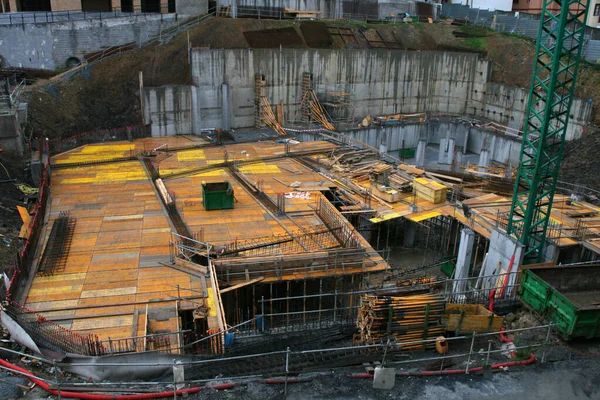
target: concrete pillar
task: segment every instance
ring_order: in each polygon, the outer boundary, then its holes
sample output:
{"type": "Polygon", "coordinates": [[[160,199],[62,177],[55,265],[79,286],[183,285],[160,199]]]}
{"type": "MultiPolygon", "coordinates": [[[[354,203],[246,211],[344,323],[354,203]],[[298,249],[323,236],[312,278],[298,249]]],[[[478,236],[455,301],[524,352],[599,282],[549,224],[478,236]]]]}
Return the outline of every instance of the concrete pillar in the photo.
{"type": "MultiPolygon", "coordinates": [[[[475,235],[471,229],[465,227],[461,229],[461,234],[455,272],[454,279],[464,279],[469,277],[469,271],[472,260],[474,239],[475,235]]],[[[467,286],[467,280],[454,281],[453,290],[454,293],[466,291],[467,286]]]]}
{"type": "MultiPolygon", "coordinates": [[[[524,249],[523,245],[494,226],[491,235],[489,249],[485,259],[485,263],[482,267],[483,270],[481,276],[489,277],[482,280],[482,287],[493,288],[498,278],[498,274],[505,274],[510,272],[508,286],[514,285],[519,267],[522,263],[524,249]],[[510,267],[510,261],[514,254],[514,259],[512,267],[510,267]]],[[[505,295],[510,294],[510,290],[507,289],[505,295]]]]}
{"type": "Polygon", "coordinates": [[[454,155],[455,145],[455,139],[451,138],[449,140],[448,138],[448,143],[446,157],[446,164],[451,165],[452,165],[454,155]]]}
{"type": "Polygon", "coordinates": [[[463,153],[459,151],[460,152],[457,152],[455,157],[453,161],[453,171],[456,172],[461,172],[461,168],[460,168],[463,163],[463,153]]]}
{"type": "Polygon", "coordinates": [[[21,10],[18,10],[17,4],[16,0],[9,0],[9,5],[11,13],[12,12],[16,12],[21,10]]]}
{"type": "Polygon", "coordinates": [[[195,86],[191,86],[191,104],[192,110],[191,108],[192,124],[192,132],[195,134],[199,134],[202,128],[201,119],[200,107],[199,100],[199,89],[195,86]]]}
{"type": "Polygon", "coordinates": [[[120,12],[121,10],[121,0],[111,0],[111,11],[116,12],[120,12]]]}
{"type": "Polygon", "coordinates": [[[228,84],[223,83],[222,86],[222,130],[229,130],[231,126],[230,119],[230,112],[229,95],[229,91],[228,84]]]}
{"type": "Polygon", "coordinates": [[[166,0],[161,0],[160,3],[160,13],[164,13],[162,14],[168,13],[168,1],[166,0]]]}
{"type": "Polygon", "coordinates": [[[405,223],[404,236],[404,247],[409,248],[410,248],[414,247],[415,243],[416,235],[416,225],[412,222],[408,221],[405,223]]]}
{"type": "Polygon", "coordinates": [[[479,165],[484,166],[489,166],[489,151],[487,150],[482,150],[480,154],[479,161],[479,165]]]}
{"type": "Polygon", "coordinates": [[[446,162],[446,153],[448,146],[448,141],[446,138],[440,138],[440,143],[438,157],[438,164],[445,164],[446,162]]]}
{"type": "Polygon", "coordinates": [[[425,163],[425,159],[426,141],[424,140],[419,140],[417,147],[416,154],[416,166],[420,168],[424,167],[425,163]]]}
{"type": "Polygon", "coordinates": [[[133,12],[142,12],[141,1],[142,0],[133,0],[133,12]]]}

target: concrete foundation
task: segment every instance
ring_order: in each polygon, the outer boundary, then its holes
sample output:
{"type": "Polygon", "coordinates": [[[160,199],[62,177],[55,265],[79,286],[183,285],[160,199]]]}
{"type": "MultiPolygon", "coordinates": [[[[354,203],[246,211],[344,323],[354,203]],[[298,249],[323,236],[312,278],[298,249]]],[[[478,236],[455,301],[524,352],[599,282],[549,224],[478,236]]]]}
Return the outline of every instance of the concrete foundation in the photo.
{"type": "Polygon", "coordinates": [[[467,283],[466,278],[468,278],[473,255],[473,249],[475,234],[471,229],[464,227],[466,228],[462,228],[458,253],[454,278],[456,281],[454,282],[453,291],[455,293],[460,293],[466,291],[467,287],[467,283]],[[466,280],[459,280],[464,279],[466,280]]]}
{"type": "Polygon", "coordinates": [[[485,263],[482,267],[483,271],[482,276],[497,275],[503,273],[513,273],[509,278],[508,285],[513,285],[516,279],[516,273],[523,260],[524,246],[513,238],[507,235],[502,231],[497,228],[493,228],[488,252],[485,263]],[[514,262],[509,272],[510,261],[514,254],[514,262]]]}

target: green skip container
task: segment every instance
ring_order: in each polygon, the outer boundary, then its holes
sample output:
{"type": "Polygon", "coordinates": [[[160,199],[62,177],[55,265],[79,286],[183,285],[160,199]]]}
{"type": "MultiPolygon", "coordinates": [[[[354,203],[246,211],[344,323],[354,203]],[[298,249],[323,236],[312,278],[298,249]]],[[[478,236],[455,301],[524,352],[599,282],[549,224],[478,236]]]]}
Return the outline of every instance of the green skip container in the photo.
{"type": "Polygon", "coordinates": [[[203,206],[207,211],[211,210],[234,209],[234,192],[230,183],[226,181],[222,182],[202,183],[203,206]]]}
{"type": "Polygon", "coordinates": [[[600,337],[600,264],[581,266],[560,266],[554,267],[525,269],[522,274],[520,292],[522,301],[549,323],[557,324],[556,328],[564,339],[600,337]]]}

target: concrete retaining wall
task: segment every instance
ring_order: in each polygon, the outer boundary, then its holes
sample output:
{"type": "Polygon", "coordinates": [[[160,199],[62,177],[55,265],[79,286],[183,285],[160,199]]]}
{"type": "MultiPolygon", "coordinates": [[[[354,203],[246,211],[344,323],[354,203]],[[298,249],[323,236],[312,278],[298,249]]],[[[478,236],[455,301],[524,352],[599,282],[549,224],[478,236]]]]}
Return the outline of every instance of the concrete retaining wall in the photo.
{"type": "Polygon", "coordinates": [[[156,15],[158,14],[147,15],[142,14],[129,17],[115,18],[104,20],[88,20],[35,24],[13,25],[0,25],[0,55],[9,66],[27,68],[53,70],[66,67],[66,61],[72,57],[82,60],[82,53],[97,51],[107,47],[120,45],[130,42],[140,43],[163,30],[176,23],[176,15],[172,14],[156,15]]]}
{"type": "Polygon", "coordinates": [[[167,136],[174,135],[178,133],[189,133],[193,131],[191,111],[192,107],[192,88],[189,86],[162,86],[164,87],[145,88],[143,100],[145,124],[151,124],[151,132],[153,137],[167,136]]]}
{"type": "MultiPolygon", "coordinates": [[[[298,109],[302,95],[301,88],[302,72],[313,73],[314,85],[318,93],[338,89],[341,84],[353,94],[354,116],[361,118],[367,115],[426,112],[432,114],[466,115],[493,121],[522,130],[527,102],[527,92],[520,88],[488,82],[491,61],[480,59],[477,54],[450,52],[414,52],[383,50],[240,50],[206,50],[194,49],[192,53],[192,78],[198,92],[198,107],[193,107],[197,128],[211,128],[229,125],[234,128],[252,126],[254,121],[254,76],[258,73],[265,75],[267,82],[267,94],[272,104],[284,101],[286,118],[291,119],[298,109]],[[223,84],[228,86],[227,114],[223,114],[223,84]]],[[[567,134],[568,141],[580,137],[584,126],[591,117],[592,103],[577,98],[573,103],[572,114],[567,134]]]]}

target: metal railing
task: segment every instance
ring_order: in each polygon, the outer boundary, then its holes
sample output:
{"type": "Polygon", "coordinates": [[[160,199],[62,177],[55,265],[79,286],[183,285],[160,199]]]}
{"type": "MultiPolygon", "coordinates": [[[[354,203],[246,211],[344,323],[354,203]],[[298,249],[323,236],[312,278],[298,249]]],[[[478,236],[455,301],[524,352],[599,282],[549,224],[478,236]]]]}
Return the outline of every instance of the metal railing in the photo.
{"type": "Polygon", "coordinates": [[[97,20],[111,20],[117,18],[126,18],[138,20],[150,16],[160,16],[161,21],[166,20],[167,18],[171,19],[174,15],[176,19],[178,14],[170,13],[165,14],[159,13],[143,12],[139,9],[131,11],[120,11],[116,10],[110,11],[88,11],[76,10],[64,11],[34,12],[16,12],[0,13],[0,25],[18,25],[33,24],[54,23],[74,21],[97,20]]]}
{"type": "Polygon", "coordinates": [[[65,138],[55,138],[48,141],[49,149],[49,154],[56,155],[68,151],[86,144],[119,141],[124,141],[138,139],[150,136],[150,132],[149,125],[138,125],[136,126],[131,126],[118,128],[89,131],[81,133],[65,138]]]}
{"type": "MultiPolygon", "coordinates": [[[[442,356],[436,353],[411,351],[405,358],[397,359],[389,355],[406,347],[413,348],[435,343],[437,339],[422,340],[407,342],[389,342],[357,346],[345,346],[300,350],[288,348],[283,350],[207,359],[195,359],[175,356],[172,362],[157,360],[138,362],[116,362],[81,361],[74,364],[67,362],[59,362],[2,347],[0,353],[38,361],[54,368],[54,378],[38,378],[60,392],[68,387],[70,391],[94,392],[113,391],[125,388],[127,392],[146,392],[150,390],[173,390],[175,386],[197,388],[215,381],[241,384],[266,382],[263,374],[282,377],[281,382],[287,382],[289,375],[299,373],[309,368],[313,371],[328,371],[327,374],[338,374],[331,371],[331,365],[359,365],[363,362],[378,360],[388,368],[399,367],[395,375],[404,376],[417,375],[424,371],[428,375],[445,374],[446,369],[451,368],[457,373],[462,370],[466,374],[482,371],[487,366],[491,369],[500,369],[510,360],[516,361],[527,360],[522,363],[545,362],[553,324],[549,324],[497,332],[465,335],[446,338],[451,353],[442,356]],[[58,370],[71,370],[75,367],[108,369],[115,367],[127,367],[131,370],[150,367],[165,371],[172,371],[172,382],[165,379],[148,379],[142,382],[107,380],[101,382],[65,380],[58,370]],[[497,339],[501,333],[513,337],[513,344],[503,344],[497,339]],[[175,374],[178,365],[185,369],[185,379],[176,379],[175,374]],[[426,366],[439,366],[433,370],[426,366]]],[[[13,372],[30,378],[35,376],[23,370],[13,372]]],[[[304,379],[315,379],[315,374],[308,376],[304,379]]]]}

